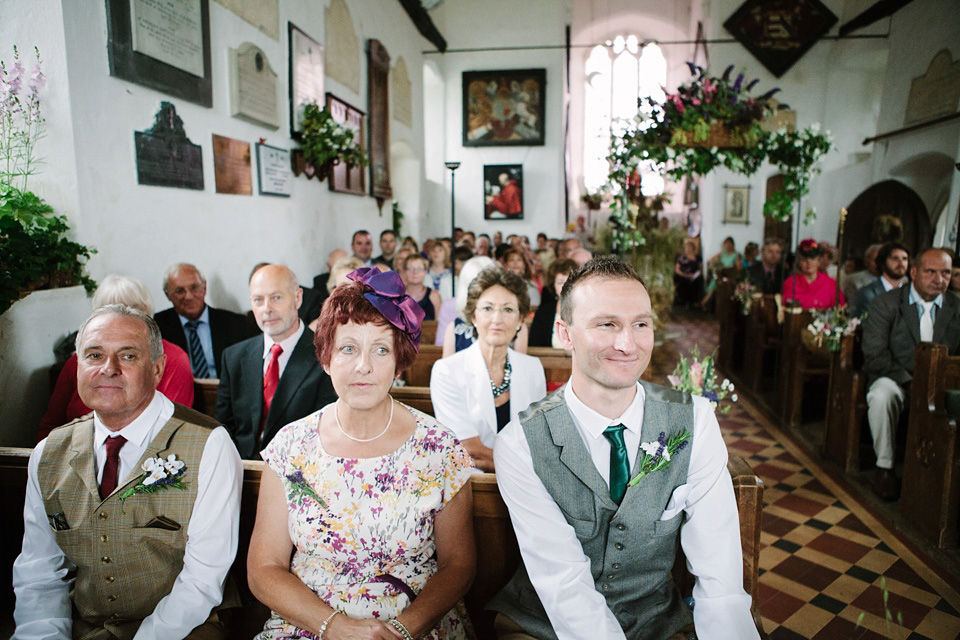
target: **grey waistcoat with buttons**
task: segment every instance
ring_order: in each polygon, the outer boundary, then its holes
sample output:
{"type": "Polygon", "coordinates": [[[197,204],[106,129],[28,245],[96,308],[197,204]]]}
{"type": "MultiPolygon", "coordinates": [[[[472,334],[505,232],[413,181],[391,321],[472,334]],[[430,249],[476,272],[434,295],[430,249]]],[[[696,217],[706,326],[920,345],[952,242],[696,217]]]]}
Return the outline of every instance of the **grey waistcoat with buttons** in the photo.
{"type": "MultiPolygon", "coordinates": [[[[620,507],[609,497],[609,487],[598,472],[566,406],[562,388],[529,407],[519,418],[531,451],[534,469],[576,534],[591,565],[591,574],[597,589],[620,624],[628,640],[662,640],[693,621],[671,577],[683,512],[666,521],[659,521],[674,489],[686,482],[692,443],[676,454],[666,468],[646,476],[636,486],[628,487],[620,507]]],[[[693,407],[690,395],[641,381],[645,394],[641,442],[655,441],[663,431],[667,438],[684,430],[693,431],[693,407]]],[[[507,586],[491,602],[487,608],[506,614],[536,639],[551,640],[558,638],[522,564],[507,586]]],[[[638,473],[643,451],[638,451],[631,477],[638,473]]]]}

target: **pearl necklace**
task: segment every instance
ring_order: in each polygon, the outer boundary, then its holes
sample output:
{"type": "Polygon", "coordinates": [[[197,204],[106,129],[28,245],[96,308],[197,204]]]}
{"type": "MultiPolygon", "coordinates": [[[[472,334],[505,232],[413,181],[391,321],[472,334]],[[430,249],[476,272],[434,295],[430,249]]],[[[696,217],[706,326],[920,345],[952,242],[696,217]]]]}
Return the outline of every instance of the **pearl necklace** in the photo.
{"type": "Polygon", "coordinates": [[[354,441],[361,443],[371,442],[383,436],[389,429],[392,423],[394,413],[395,401],[391,396],[391,409],[388,421],[383,431],[377,435],[371,438],[363,439],[352,436],[343,429],[339,420],[338,409],[338,401],[335,405],[335,419],[336,425],[342,434],[346,437],[354,441]]]}
{"type": "Polygon", "coordinates": [[[491,381],[491,387],[494,398],[498,397],[510,389],[510,383],[512,368],[508,358],[505,360],[503,382],[498,386],[491,381]]]}

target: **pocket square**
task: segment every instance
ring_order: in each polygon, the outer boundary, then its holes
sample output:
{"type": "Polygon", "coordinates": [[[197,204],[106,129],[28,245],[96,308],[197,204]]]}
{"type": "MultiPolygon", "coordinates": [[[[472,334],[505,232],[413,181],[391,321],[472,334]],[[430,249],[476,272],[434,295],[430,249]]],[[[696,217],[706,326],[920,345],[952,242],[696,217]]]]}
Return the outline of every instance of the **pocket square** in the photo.
{"type": "Polygon", "coordinates": [[[70,529],[65,516],[64,512],[59,512],[54,514],[48,514],[48,520],[51,526],[54,531],[61,531],[70,529]]]}
{"type": "Polygon", "coordinates": [[[160,515],[153,518],[147,523],[140,528],[153,528],[172,531],[176,531],[181,529],[181,525],[175,521],[165,516],[160,515]]]}
{"type": "Polygon", "coordinates": [[[687,502],[691,489],[690,484],[684,484],[675,488],[667,505],[663,513],[660,518],[661,521],[669,520],[678,514],[687,506],[687,502]]]}

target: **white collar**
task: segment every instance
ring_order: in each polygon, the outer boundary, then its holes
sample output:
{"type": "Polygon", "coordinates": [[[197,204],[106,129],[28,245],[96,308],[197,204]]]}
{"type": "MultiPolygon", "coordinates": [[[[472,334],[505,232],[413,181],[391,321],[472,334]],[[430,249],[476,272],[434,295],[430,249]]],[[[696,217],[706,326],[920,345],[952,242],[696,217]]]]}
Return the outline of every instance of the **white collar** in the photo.
{"type": "Polygon", "coordinates": [[[907,278],[902,278],[898,279],[894,285],[884,276],[882,274],[879,278],[882,285],[885,291],[890,291],[898,288],[903,285],[907,278]]]}
{"type": "Polygon", "coordinates": [[[263,357],[265,358],[269,355],[271,347],[275,344],[280,344],[283,354],[290,354],[302,336],[305,330],[305,324],[298,316],[297,320],[298,324],[298,329],[292,334],[285,339],[278,343],[265,333],[263,334],[264,344],[263,357]]]}
{"type": "Polygon", "coordinates": [[[147,439],[163,408],[163,397],[161,393],[155,391],[151,401],[145,409],[130,423],[117,432],[112,431],[103,424],[96,412],[94,412],[94,448],[101,446],[110,435],[115,434],[121,435],[129,442],[140,448],[144,447],[147,439]]]}
{"type": "Polygon", "coordinates": [[[633,433],[640,434],[642,427],[643,408],[645,397],[643,388],[638,381],[634,399],[624,412],[618,417],[612,420],[604,416],[587,406],[578,398],[573,389],[572,383],[568,382],[564,389],[564,396],[569,411],[585,432],[595,439],[600,437],[608,426],[622,424],[633,433]]]}
{"type": "Polygon", "coordinates": [[[923,300],[923,299],[917,291],[912,283],[911,283],[909,295],[909,304],[916,304],[925,308],[929,308],[930,304],[936,305],[938,308],[942,307],[943,299],[942,293],[940,294],[933,300],[928,302],[923,300]]]}
{"type": "MultiPolygon", "coordinates": [[[[201,324],[205,323],[209,326],[209,305],[205,304],[204,309],[200,316],[197,318],[197,322],[201,324]]],[[[186,324],[191,320],[182,315],[178,314],[178,317],[180,321],[182,326],[186,326],[186,324]]]]}

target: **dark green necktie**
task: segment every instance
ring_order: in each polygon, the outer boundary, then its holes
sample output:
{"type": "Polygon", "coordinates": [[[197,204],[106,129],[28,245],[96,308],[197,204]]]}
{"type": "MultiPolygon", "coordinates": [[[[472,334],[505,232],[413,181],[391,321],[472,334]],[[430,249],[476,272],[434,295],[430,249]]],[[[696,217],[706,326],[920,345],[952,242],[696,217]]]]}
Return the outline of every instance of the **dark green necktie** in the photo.
{"type": "Polygon", "coordinates": [[[625,494],[630,472],[628,455],[623,436],[625,425],[621,424],[604,429],[603,434],[611,444],[610,459],[610,470],[609,479],[610,495],[614,502],[620,504],[625,494]]]}

